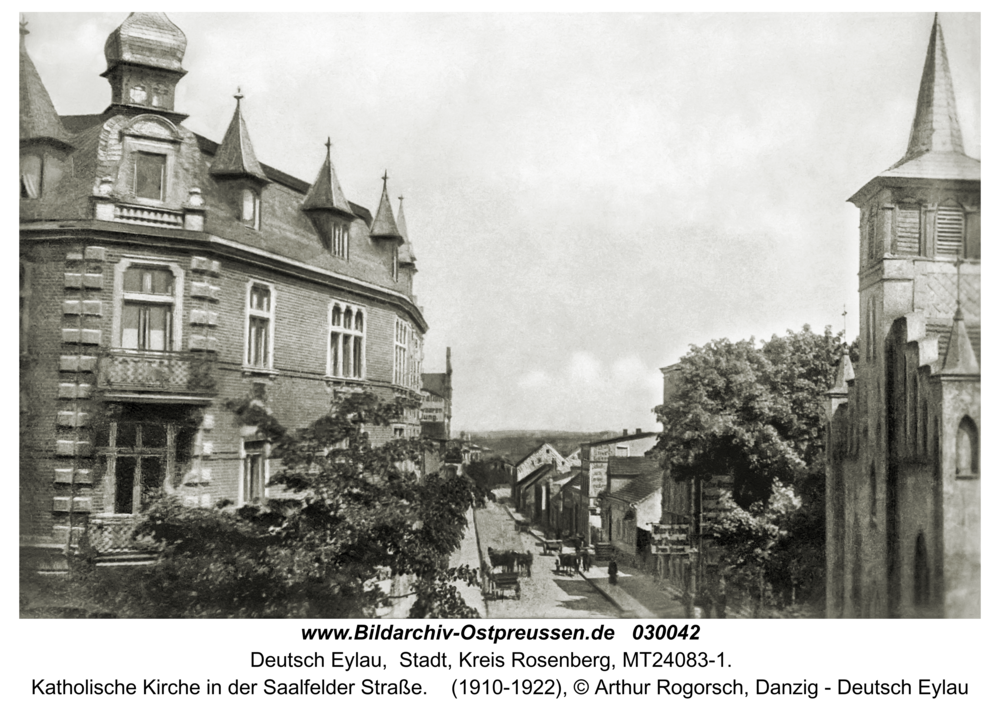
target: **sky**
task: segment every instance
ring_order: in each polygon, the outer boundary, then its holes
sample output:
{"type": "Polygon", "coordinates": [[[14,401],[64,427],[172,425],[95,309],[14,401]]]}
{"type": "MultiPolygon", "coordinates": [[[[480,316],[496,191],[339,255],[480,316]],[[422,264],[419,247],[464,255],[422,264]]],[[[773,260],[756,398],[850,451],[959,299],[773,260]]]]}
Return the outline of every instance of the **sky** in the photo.
{"type": "MultiPolygon", "coordinates": [[[[858,332],[858,211],[845,199],[905,154],[933,14],[227,14],[167,13],[189,39],[175,104],[190,129],[218,142],[231,119],[237,87],[258,159],[311,183],[322,163],[327,135],[332,138],[335,167],[347,197],[375,212],[385,169],[393,195],[404,194],[407,227],[417,260],[415,292],[430,326],[424,345],[425,371],[443,371],[445,348],[452,347],[454,374],[453,431],[500,429],[612,430],[657,427],[651,409],[663,399],[660,369],[713,338],[764,339],[810,324],[815,331],[831,325],[853,337],[858,332]]],[[[60,114],[100,113],[111,100],[103,51],[106,37],[128,13],[28,13],[28,49],[60,114]]],[[[941,18],[967,155],[980,157],[980,15],[944,13],[941,18]]]]}

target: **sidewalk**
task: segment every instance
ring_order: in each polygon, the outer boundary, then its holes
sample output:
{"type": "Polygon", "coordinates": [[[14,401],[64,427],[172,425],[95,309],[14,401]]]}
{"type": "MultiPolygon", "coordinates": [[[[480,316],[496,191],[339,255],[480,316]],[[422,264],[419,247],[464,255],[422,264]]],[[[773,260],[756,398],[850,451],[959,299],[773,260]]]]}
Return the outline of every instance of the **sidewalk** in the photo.
{"type": "MultiPolygon", "coordinates": [[[[611,585],[608,577],[607,565],[591,565],[590,572],[580,572],[581,577],[599,591],[629,618],[686,618],[680,590],[665,580],[659,581],[650,574],[629,567],[619,566],[618,584],[611,585]]],[[[544,532],[532,525],[527,531],[540,541],[544,539],[544,532]]],[[[514,518],[509,507],[504,506],[510,516],[514,518]]]]}
{"type": "MultiPolygon", "coordinates": [[[[452,553],[449,563],[449,567],[458,567],[464,565],[474,569],[480,569],[480,561],[478,551],[478,541],[476,529],[473,519],[473,511],[471,507],[467,512],[467,524],[460,547],[452,553]]],[[[455,586],[465,601],[467,605],[477,610],[482,618],[487,616],[487,611],[481,589],[478,585],[469,587],[465,582],[456,582],[455,586]]]]}

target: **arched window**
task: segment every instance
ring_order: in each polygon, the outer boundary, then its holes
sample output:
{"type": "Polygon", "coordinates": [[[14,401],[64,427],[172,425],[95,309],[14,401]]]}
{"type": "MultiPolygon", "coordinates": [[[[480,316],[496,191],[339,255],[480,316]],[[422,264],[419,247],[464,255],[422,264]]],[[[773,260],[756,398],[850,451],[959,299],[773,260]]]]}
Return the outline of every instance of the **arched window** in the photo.
{"type": "Polygon", "coordinates": [[[978,431],[975,424],[970,417],[965,416],[960,423],[957,434],[956,451],[956,473],[961,476],[973,476],[978,474],[978,431]]]}
{"type": "Polygon", "coordinates": [[[242,195],[241,220],[246,226],[256,229],[260,229],[260,193],[256,189],[250,188],[242,188],[242,195]]]}
{"type": "Polygon", "coordinates": [[[916,606],[925,606],[930,603],[930,574],[927,550],[924,535],[921,531],[916,538],[914,560],[914,583],[913,599],[916,606]]]}
{"type": "Polygon", "coordinates": [[[362,308],[334,302],[331,307],[328,372],[329,376],[356,379],[365,379],[365,323],[364,312],[362,308]]]}
{"type": "Polygon", "coordinates": [[[876,317],[875,303],[874,298],[870,298],[868,303],[866,333],[867,338],[866,351],[868,360],[873,360],[875,356],[875,343],[876,327],[875,323],[876,317]]]}
{"type": "Polygon", "coordinates": [[[36,199],[41,197],[42,193],[42,159],[40,155],[32,153],[22,155],[21,160],[20,198],[36,199]]]}

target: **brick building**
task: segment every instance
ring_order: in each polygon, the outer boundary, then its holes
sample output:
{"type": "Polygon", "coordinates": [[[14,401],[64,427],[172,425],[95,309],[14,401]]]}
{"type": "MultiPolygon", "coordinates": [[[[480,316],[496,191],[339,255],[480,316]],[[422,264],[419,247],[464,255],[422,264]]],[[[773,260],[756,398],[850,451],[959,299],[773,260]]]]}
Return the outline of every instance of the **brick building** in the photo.
{"type": "MultiPolygon", "coordinates": [[[[301,427],[327,412],[337,395],[367,388],[388,399],[400,394],[420,402],[422,341],[428,326],[412,292],[416,258],[390,203],[385,174],[375,214],[345,197],[330,157],[330,142],[316,137],[316,177],[311,183],[285,174],[257,160],[238,93],[229,127],[219,144],[184,127],[183,108],[174,104],[174,89],[184,76],[185,35],[163,13],[134,13],[110,33],[105,46],[111,97],[102,113],[60,117],[26,49],[27,28],[22,25],[20,43],[20,532],[22,544],[37,549],[63,547],[86,530],[97,549],[119,548],[134,519],[154,494],[170,490],[190,504],[252,501],[268,495],[269,443],[238,411],[255,408],[269,412],[287,427],[301,427]]],[[[398,424],[370,432],[374,441],[420,435],[420,408],[415,405],[398,424]]]]}
{"type": "Polygon", "coordinates": [[[827,465],[827,616],[832,617],[980,617],[980,162],[965,155],[941,26],[935,16],[906,153],[901,160],[872,179],[849,200],[860,209],[860,273],[861,359],[855,366],[845,354],[829,397],[827,465]]]}

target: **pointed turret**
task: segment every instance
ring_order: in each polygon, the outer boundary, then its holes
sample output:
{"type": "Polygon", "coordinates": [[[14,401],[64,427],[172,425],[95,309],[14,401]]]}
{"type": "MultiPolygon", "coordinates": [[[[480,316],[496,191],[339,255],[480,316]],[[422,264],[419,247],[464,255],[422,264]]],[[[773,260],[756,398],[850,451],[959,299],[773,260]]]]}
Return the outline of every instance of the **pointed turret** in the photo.
{"type": "Polygon", "coordinates": [[[828,395],[843,395],[845,398],[849,391],[849,383],[855,380],[855,376],[852,363],[849,354],[849,346],[845,343],[843,347],[841,358],[837,370],[832,388],[828,391],[828,395]]]}
{"type": "Polygon", "coordinates": [[[26,49],[27,22],[21,22],[20,28],[19,109],[19,137],[21,142],[47,141],[69,147],[70,136],[64,127],[56,111],[49,95],[26,49]]]}
{"type": "Polygon", "coordinates": [[[908,161],[930,151],[965,154],[957,112],[954,91],[948,63],[943,34],[938,18],[935,14],[918,96],[917,105],[906,154],[903,161],[908,161]]]}
{"type": "Polygon", "coordinates": [[[387,170],[382,177],[383,183],[383,189],[379,205],[370,232],[371,237],[393,240],[402,243],[404,239],[400,233],[392,211],[390,200],[388,196],[387,183],[387,170]]]}
{"type": "Polygon", "coordinates": [[[399,248],[399,264],[402,266],[411,266],[415,265],[415,254],[409,240],[408,235],[403,207],[403,196],[398,196],[399,208],[396,220],[396,224],[403,241],[399,248]]]}
{"type": "Polygon", "coordinates": [[[980,373],[979,365],[965,326],[964,316],[960,305],[956,310],[941,373],[953,375],[972,375],[980,373]]]}
{"type": "Polygon", "coordinates": [[[243,95],[239,92],[234,97],[237,101],[234,115],[223,139],[217,150],[210,169],[210,174],[217,177],[249,177],[261,182],[269,182],[256,157],[242,113],[241,106],[243,95]]]}
{"type": "Polygon", "coordinates": [[[331,142],[329,137],[326,143],[326,155],[325,160],[315,181],[308,191],[302,206],[303,211],[327,211],[350,218],[355,217],[340,185],[331,158],[331,142]]]}
{"type": "Polygon", "coordinates": [[[105,46],[107,69],[101,76],[107,78],[112,87],[112,106],[134,111],[138,109],[163,114],[175,120],[182,120],[186,116],[174,113],[175,85],[187,73],[181,66],[187,43],[184,33],[162,13],[135,12],[130,14],[126,20],[108,36],[105,46]]]}

